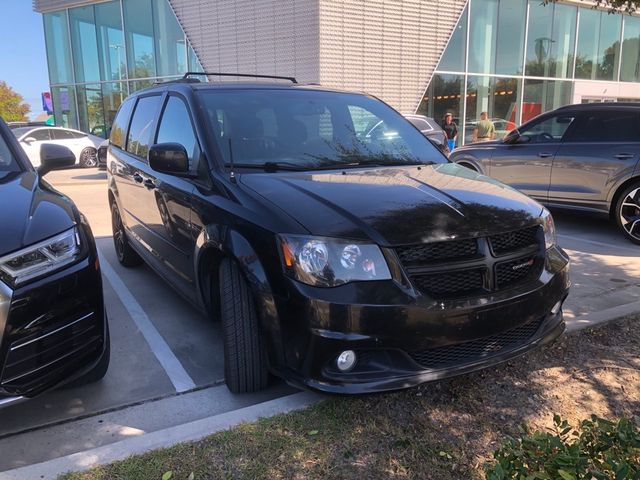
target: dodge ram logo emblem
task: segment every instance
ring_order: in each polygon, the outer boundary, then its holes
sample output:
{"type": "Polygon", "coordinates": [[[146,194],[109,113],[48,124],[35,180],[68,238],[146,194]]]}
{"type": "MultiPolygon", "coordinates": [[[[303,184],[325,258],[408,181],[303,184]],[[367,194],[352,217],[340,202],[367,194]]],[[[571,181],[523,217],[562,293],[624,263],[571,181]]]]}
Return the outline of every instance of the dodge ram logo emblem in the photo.
{"type": "Polygon", "coordinates": [[[526,267],[530,266],[535,262],[533,261],[535,260],[531,259],[526,262],[525,262],[512,266],[512,270],[515,271],[519,270],[526,267]]]}

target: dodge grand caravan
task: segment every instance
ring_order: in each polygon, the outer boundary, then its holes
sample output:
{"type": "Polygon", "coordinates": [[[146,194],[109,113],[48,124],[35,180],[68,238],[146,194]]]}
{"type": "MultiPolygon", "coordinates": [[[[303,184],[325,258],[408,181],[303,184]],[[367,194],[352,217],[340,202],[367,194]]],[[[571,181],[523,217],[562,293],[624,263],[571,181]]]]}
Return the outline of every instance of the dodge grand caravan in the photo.
{"type": "Polygon", "coordinates": [[[162,84],[133,94],[122,105],[113,124],[107,156],[109,193],[115,247],[121,264],[132,267],[144,261],[201,311],[222,322],[226,383],[232,392],[250,392],[266,387],[270,372],[295,385],[336,393],[357,393],[397,389],[487,367],[554,340],[564,331],[562,305],[569,291],[568,257],[557,244],[552,216],[539,203],[496,181],[450,162],[413,126],[390,106],[371,96],[277,81],[269,83],[198,82],[187,76],[183,80],[162,84]]]}

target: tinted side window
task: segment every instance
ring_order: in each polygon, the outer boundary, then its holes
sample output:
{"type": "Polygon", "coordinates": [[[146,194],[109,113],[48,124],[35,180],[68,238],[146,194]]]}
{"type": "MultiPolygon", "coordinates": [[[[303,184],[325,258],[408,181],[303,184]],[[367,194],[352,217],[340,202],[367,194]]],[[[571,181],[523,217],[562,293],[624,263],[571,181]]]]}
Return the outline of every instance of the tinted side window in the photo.
{"type": "Polygon", "coordinates": [[[25,138],[29,138],[29,137],[34,139],[37,141],[43,141],[50,140],[50,130],[48,129],[37,129],[39,130],[34,130],[29,133],[25,138]]]}
{"type": "Polygon", "coordinates": [[[433,130],[433,128],[426,120],[413,117],[407,119],[416,127],[420,130],[422,131],[429,130],[433,130]]]}
{"type": "Polygon", "coordinates": [[[68,140],[78,138],[74,133],[66,130],[60,130],[52,129],[51,132],[52,139],[57,140],[68,140]]]}
{"type": "Polygon", "coordinates": [[[640,115],[634,112],[624,111],[603,111],[601,112],[589,112],[583,115],[578,126],[570,135],[569,141],[604,142],[640,142],[640,115]]]}
{"type": "Polygon", "coordinates": [[[566,115],[562,116],[555,116],[545,119],[530,126],[520,130],[521,135],[521,139],[519,143],[540,143],[557,142],[561,141],[565,133],[574,121],[575,117],[566,115]]]}
{"type": "Polygon", "coordinates": [[[191,119],[186,105],[179,97],[171,96],[168,100],[161,119],[158,131],[156,143],[177,143],[182,145],[186,150],[189,157],[190,168],[194,168],[194,162],[200,157],[200,150],[192,125],[191,119]]]}
{"type": "Polygon", "coordinates": [[[129,99],[122,104],[113,122],[110,140],[111,144],[115,145],[121,148],[124,148],[126,141],[126,134],[132,110],[135,102],[133,99],[129,99]]]}
{"type": "Polygon", "coordinates": [[[158,95],[140,98],[137,103],[134,111],[128,136],[126,150],[132,154],[142,158],[146,160],[148,150],[152,140],[152,130],[158,111],[160,105],[161,97],[158,95]]]}

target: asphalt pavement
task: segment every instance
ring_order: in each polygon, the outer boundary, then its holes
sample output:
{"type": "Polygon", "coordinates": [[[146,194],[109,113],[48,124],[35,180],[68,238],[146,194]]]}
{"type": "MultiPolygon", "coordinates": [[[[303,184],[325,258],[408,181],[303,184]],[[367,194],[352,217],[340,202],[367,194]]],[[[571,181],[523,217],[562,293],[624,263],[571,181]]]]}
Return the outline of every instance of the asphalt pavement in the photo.
{"type": "MultiPolygon", "coordinates": [[[[110,323],[112,342],[111,367],[103,381],[85,387],[62,389],[0,411],[0,472],[11,469],[114,443],[124,439],[233,411],[294,393],[294,389],[274,380],[269,389],[258,394],[233,395],[224,386],[223,357],[219,323],[197,312],[146,266],[130,269],[122,268],[117,261],[112,242],[105,173],[92,169],[75,169],[51,173],[45,178],[54,186],[72,198],[89,220],[96,238],[103,269],[105,301],[110,323]]],[[[597,216],[554,211],[560,243],[572,257],[572,289],[565,306],[565,316],[570,329],[640,311],[640,249],[623,238],[612,223],[597,216]]]]}

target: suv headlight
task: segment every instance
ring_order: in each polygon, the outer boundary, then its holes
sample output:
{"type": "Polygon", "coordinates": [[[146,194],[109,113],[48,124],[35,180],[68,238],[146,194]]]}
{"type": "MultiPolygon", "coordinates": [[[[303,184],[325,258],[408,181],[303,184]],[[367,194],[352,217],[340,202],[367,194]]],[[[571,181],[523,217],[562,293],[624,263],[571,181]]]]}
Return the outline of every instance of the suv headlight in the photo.
{"type": "Polygon", "coordinates": [[[81,252],[80,237],[75,227],[41,242],[0,258],[0,275],[12,285],[17,286],[44,274],[61,268],[77,261],[81,252]]]}
{"type": "Polygon", "coordinates": [[[544,232],[546,249],[549,249],[557,244],[557,239],[555,226],[553,218],[550,212],[545,207],[541,215],[542,224],[544,232]]]}
{"type": "Polygon", "coordinates": [[[280,235],[278,239],[280,244],[284,266],[287,273],[294,278],[308,285],[323,287],[332,287],[355,281],[388,280],[392,278],[385,259],[380,249],[377,245],[330,238],[292,235],[280,235]]]}

